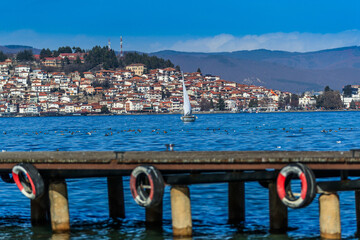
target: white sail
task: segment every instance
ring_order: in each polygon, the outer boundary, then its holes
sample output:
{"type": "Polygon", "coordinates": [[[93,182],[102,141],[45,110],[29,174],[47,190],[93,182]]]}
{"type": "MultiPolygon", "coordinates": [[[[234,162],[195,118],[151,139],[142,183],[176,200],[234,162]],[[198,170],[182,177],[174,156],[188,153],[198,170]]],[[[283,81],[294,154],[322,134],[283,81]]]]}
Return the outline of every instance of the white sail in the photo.
{"type": "Polygon", "coordinates": [[[189,99],[189,97],[187,93],[184,81],[184,77],[182,75],[183,84],[182,82],[183,86],[183,106],[184,116],[190,116],[192,114],[191,105],[189,99]]]}

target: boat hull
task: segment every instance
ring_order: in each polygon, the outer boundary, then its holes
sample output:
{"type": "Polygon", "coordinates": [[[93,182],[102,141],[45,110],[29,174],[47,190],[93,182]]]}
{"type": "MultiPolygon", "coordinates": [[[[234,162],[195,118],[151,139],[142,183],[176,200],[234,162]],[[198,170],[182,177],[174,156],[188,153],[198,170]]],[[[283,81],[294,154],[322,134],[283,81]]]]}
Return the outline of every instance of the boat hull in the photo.
{"type": "Polygon", "coordinates": [[[191,115],[189,116],[182,116],[181,119],[183,122],[194,122],[196,118],[195,116],[191,115]]]}

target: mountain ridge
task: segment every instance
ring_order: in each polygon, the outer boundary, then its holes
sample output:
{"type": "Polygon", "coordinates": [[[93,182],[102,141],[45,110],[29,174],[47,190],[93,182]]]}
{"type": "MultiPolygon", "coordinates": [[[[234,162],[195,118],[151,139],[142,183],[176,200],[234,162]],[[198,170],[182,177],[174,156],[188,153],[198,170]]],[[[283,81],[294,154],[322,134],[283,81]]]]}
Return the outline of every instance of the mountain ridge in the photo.
{"type": "Polygon", "coordinates": [[[33,54],[39,54],[41,50],[41,49],[34,48],[30,46],[22,45],[0,45],[0,51],[1,51],[6,54],[15,54],[21,51],[28,50],[32,50],[33,52],[33,54]]]}
{"type": "Polygon", "coordinates": [[[351,46],[303,53],[299,52],[276,51],[263,49],[228,52],[209,53],[183,52],[167,50],[156,52],[150,54],[170,60],[176,65],[180,65],[183,71],[195,71],[199,67],[204,74],[207,73],[221,76],[223,79],[248,84],[262,82],[263,86],[284,91],[301,92],[312,90],[323,90],[328,84],[332,89],[341,90],[343,86],[350,84],[360,84],[360,46],[351,46]]]}
{"type": "MultiPolygon", "coordinates": [[[[325,86],[330,86],[332,89],[341,90],[343,86],[350,84],[360,84],[360,46],[345,47],[308,52],[292,52],[277,50],[271,50],[263,49],[208,53],[204,52],[185,52],[170,50],[164,50],[148,54],[171,60],[176,65],[180,65],[182,70],[191,72],[200,68],[204,74],[210,74],[217,75],[226,80],[247,84],[262,85],[269,88],[300,93],[306,91],[317,90],[323,90],[325,86]]],[[[20,51],[27,50],[32,50],[34,54],[39,54],[41,50],[29,46],[15,45],[0,46],[0,51],[9,54],[15,54],[20,51]]]]}

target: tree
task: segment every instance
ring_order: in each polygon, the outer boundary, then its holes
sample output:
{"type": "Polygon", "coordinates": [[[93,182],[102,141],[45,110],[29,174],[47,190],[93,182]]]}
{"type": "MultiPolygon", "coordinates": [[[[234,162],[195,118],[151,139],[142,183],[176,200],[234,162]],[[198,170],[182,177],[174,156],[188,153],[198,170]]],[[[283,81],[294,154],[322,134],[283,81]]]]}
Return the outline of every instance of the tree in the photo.
{"type": "Polygon", "coordinates": [[[335,109],[339,109],[343,108],[343,102],[342,104],[340,93],[337,91],[332,91],[331,89],[328,91],[326,91],[321,95],[317,98],[317,104],[316,102],[317,107],[321,107],[327,109],[333,110],[335,109]]]}
{"type": "MultiPolygon", "coordinates": [[[[86,62],[87,62],[95,66],[103,62],[104,49],[99,46],[95,46],[89,51],[87,56],[86,57],[86,62]]],[[[106,52],[106,49],[105,50],[106,52]]]]}
{"type": "Polygon", "coordinates": [[[70,61],[68,57],[65,57],[64,60],[65,64],[70,64],[70,61]]]}
{"type": "Polygon", "coordinates": [[[17,53],[16,59],[19,61],[30,61],[34,60],[34,58],[32,50],[23,50],[25,51],[21,51],[17,53]]]}
{"type": "Polygon", "coordinates": [[[218,110],[221,111],[225,110],[225,104],[224,100],[221,95],[220,93],[219,99],[217,105],[218,110]]]}
{"type": "Polygon", "coordinates": [[[40,53],[40,58],[43,59],[47,57],[52,57],[52,53],[50,49],[48,47],[47,49],[43,48],[40,53]]]}
{"type": "Polygon", "coordinates": [[[105,57],[103,64],[104,69],[118,68],[117,67],[119,66],[117,58],[115,53],[114,50],[110,50],[110,51],[108,50],[105,54],[104,59],[105,57]]]}
{"type": "Polygon", "coordinates": [[[84,50],[79,47],[75,47],[75,45],[72,49],[74,53],[83,53],[86,51],[84,50]]]}
{"type": "Polygon", "coordinates": [[[258,107],[258,99],[256,98],[252,98],[254,99],[250,99],[249,104],[249,108],[254,108],[258,107]]]}
{"type": "Polygon", "coordinates": [[[63,89],[57,88],[53,88],[49,91],[52,92],[66,93],[65,92],[65,90],[63,89]]]}
{"type": "Polygon", "coordinates": [[[114,86],[111,83],[107,78],[106,80],[99,82],[101,81],[93,81],[91,85],[95,88],[98,87],[102,87],[104,89],[108,89],[114,86]]]}
{"type": "Polygon", "coordinates": [[[266,108],[268,107],[271,100],[269,99],[271,98],[265,97],[260,100],[258,100],[258,106],[266,108]]]}
{"type": "Polygon", "coordinates": [[[3,62],[4,61],[8,58],[7,55],[5,55],[1,50],[0,52],[0,62],[3,62]]]}
{"type": "Polygon", "coordinates": [[[291,95],[290,106],[293,108],[297,108],[299,104],[299,96],[295,94],[293,94],[291,95]]]}
{"type": "Polygon", "coordinates": [[[290,103],[290,96],[288,95],[284,98],[284,102],[285,106],[288,106],[290,103]]]}
{"type": "Polygon", "coordinates": [[[107,106],[106,107],[105,105],[101,107],[101,113],[105,114],[110,113],[110,112],[107,106]]]}
{"type": "Polygon", "coordinates": [[[169,67],[174,67],[173,63],[169,60],[169,59],[165,61],[165,64],[169,67]]]}
{"type": "Polygon", "coordinates": [[[81,64],[82,63],[80,58],[81,57],[77,56],[75,61],[73,62],[76,64],[81,64]]]}
{"type": "Polygon", "coordinates": [[[67,46],[63,47],[59,47],[57,52],[60,54],[61,53],[72,53],[72,51],[71,47],[67,46]]]}
{"type": "Polygon", "coordinates": [[[179,65],[176,65],[175,67],[176,71],[180,72],[181,70],[179,65]]]}
{"type": "Polygon", "coordinates": [[[280,96],[279,99],[278,104],[278,108],[284,110],[286,105],[285,102],[284,98],[282,97],[284,96],[280,96]]]}
{"type": "Polygon", "coordinates": [[[104,69],[117,68],[119,65],[119,63],[116,56],[114,51],[113,50],[109,50],[108,47],[106,47],[94,46],[88,53],[85,59],[87,63],[88,63],[93,67],[98,66],[96,65],[103,64],[104,69]]]}
{"type": "Polygon", "coordinates": [[[200,110],[203,111],[209,111],[211,109],[211,105],[210,101],[206,100],[208,99],[202,98],[200,102],[200,110]]]}
{"type": "Polygon", "coordinates": [[[162,96],[162,100],[169,98],[171,95],[171,91],[170,93],[168,89],[166,89],[161,91],[162,96]]]}
{"type": "Polygon", "coordinates": [[[201,74],[201,69],[199,68],[198,67],[197,72],[201,74]]]}
{"type": "Polygon", "coordinates": [[[61,67],[64,68],[65,64],[65,60],[63,59],[61,59],[61,67]]]}
{"type": "Polygon", "coordinates": [[[343,89],[344,98],[345,97],[351,97],[352,95],[353,87],[352,89],[351,85],[346,85],[343,89]]]}
{"type": "Polygon", "coordinates": [[[328,86],[327,85],[324,89],[324,92],[332,91],[330,87],[328,86]]]}
{"type": "Polygon", "coordinates": [[[354,100],[353,99],[350,103],[350,109],[356,109],[356,105],[354,100]]]}
{"type": "Polygon", "coordinates": [[[213,99],[210,99],[210,109],[214,109],[214,106],[213,99]]]}
{"type": "Polygon", "coordinates": [[[105,79],[107,80],[103,81],[102,85],[103,89],[108,89],[112,87],[113,86],[109,80],[110,79],[105,79]]]}
{"type": "Polygon", "coordinates": [[[53,50],[52,53],[53,58],[54,57],[58,57],[60,53],[56,50],[53,50]]]}
{"type": "Polygon", "coordinates": [[[161,58],[159,58],[155,56],[150,56],[147,54],[140,54],[136,52],[127,52],[124,56],[124,58],[120,59],[120,65],[122,66],[126,66],[135,63],[141,63],[147,66],[147,69],[166,68],[170,67],[174,67],[174,64],[169,60],[165,60],[161,58]]]}

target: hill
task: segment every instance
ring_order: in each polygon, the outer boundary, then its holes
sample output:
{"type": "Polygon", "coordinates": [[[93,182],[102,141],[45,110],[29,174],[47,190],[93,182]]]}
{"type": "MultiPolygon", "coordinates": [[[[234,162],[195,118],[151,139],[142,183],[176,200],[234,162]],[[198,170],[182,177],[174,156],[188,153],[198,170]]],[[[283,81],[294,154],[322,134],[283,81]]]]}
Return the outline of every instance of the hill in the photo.
{"type": "Polygon", "coordinates": [[[176,65],[180,65],[183,71],[195,71],[199,67],[203,74],[212,74],[221,76],[224,79],[241,83],[261,85],[271,88],[287,91],[297,92],[301,92],[309,90],[323,90],[327,84],[334,89],[340,90],[344,85],[351,84],[360,84],[360,47],[353,47],[339,48],[306,53],[279,51],[272,51],[263,49],[250,51],[222,52],[216,53],[200,53],[190,52],[162,51],[151,54],[165,59],[169,59],[176,65]]]}
{"type": "MultiPolygon", "coordinates": [[[[297,52],[274,51],[263,49],[248,51],[222,52],[214,53],[182,52],[168,50],[148,54],[169,60],[175,65],[179,65],[183,71],[193,72],[200,68],[203,74],[211,74],[221,76],[223,79],[248,84],[262,85],[269,88],[299,93],[310,90],[323,90],[328,85],[333,89],[341,90],[343,86],[350,84],[360,84],[360,47],[355,46],[303,53],[297,52]]],[[[20,51],[27,50],[32,50],[34,54],[39,54],[41,50],[29,46],[15,45],[0,46],[0,51],[9,54],[14,54],[20,51]]]]}
{"type": "Polygon", "coordinates": [[[19,51],[28,50],[32,50],[33,54],[39,54],[41,50],[42,49],[37,49],[30,46],[16,45],[6,45],[4,46],[0,46],[0,51],[1,51],[6,54],[15,54],[19,52],[19,51]]]}

